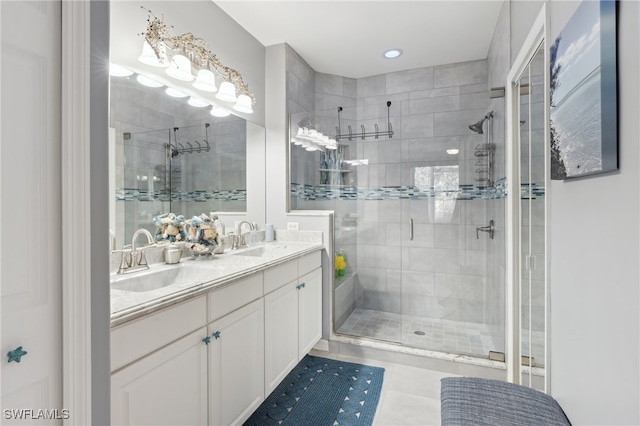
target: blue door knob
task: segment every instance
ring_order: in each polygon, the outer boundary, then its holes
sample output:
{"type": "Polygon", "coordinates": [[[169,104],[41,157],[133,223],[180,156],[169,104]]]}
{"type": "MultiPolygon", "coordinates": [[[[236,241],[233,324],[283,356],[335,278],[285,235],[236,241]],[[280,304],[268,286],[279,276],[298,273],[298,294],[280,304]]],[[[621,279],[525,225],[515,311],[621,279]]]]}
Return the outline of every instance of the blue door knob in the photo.
{"type": "Polygon", "coordinates": [[[12,351],[9,351],[7,355],[8,357],[8,362],[12,362],[13,361],[17,362],[21,362],[21,357],[27,354],[28,352],[23,350],[23,346],[19,346],[19,347],[12,351]]]}

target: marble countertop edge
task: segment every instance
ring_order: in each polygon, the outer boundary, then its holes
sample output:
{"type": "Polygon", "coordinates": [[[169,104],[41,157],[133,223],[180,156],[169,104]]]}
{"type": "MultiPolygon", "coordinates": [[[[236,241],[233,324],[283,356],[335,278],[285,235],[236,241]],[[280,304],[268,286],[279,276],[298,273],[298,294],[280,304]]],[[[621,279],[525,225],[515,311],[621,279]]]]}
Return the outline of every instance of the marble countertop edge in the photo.
{"type": "MultiPolygon", "coordinates": [[[[316,251],[323,248],[322,243],[303,243],[286,241],[287,244],[294,244],[299,246],[296,251],[271,258],[265,259],[246,257],[242,256],[242,261],[246,263],[247,267],[214,278],[206,281],[194,284],[180,284],[168,286],[162,289],[161,294],[151,299],[140,302],[133,301],[132,306],[119,309],[114,312],[113,307],[114,294],[124,297],[144,299],[148,294],[139,295],[134,292],[111,289],[111,324],[112,328],[147,315],[173,305],[195,298],[212,290],[220,288],[239,280],[261,272],[267,269],[316,251]]],[[[228,254],[229,257],[241,256],[239,254],[228,254]]],[[[221,262],[223,259],[213,259],[212,262],[221,262]]]]}

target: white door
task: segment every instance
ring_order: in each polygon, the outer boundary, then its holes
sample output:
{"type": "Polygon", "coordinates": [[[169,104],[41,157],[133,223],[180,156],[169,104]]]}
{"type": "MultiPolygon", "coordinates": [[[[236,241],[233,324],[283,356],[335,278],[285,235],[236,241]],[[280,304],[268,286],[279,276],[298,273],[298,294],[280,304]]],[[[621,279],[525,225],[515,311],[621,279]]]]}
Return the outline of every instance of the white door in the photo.
{"type": "Polygon", "coordinates": [[[29,424],[29,416],[39,416],[38,410],[50,410],[42,415],[55,420],[35,420],[40,424],[60,423],[65,414],[62,410],[62,320],[61,313],[62,295],[61,174],[61,3],[57,1],[1,1],[0,6],[1,23],[0,118],[0,221],[3,225],[0,246],[1,354],[1,405],[3,421],[11,425],[16,417],[22,415],[23,420],[16,420],[16,424],[29,424]],[[20,347],[25,355],[9,362],[8,352],[20,347]],[[5,412],[9,409],[32,409],[33,413],[5,412]]]}
{"type": "Polygon", "coordinates": [[[300,361],[314,346],[322,338],[322,270],[319,268],[300,278],[297,286],[299,298],[298,312],[299,318],[299,342],[298,357],[300,361]]]}
{"type": "Polygon", "coordinates": [[[210,412],[209,425],[219,425],[242,424],[264,400],[264,310],[262,298],[253,302],[225,316],[209,325],[209,336],[211,340],[209,344],[210,404],[210,412]]]}
{"type": "Polygon", "coordinates": [[[207,347],[203,340],[207,335],[204,327],[112,374],[111,387],[111,421],[113,425],[207,425],[207,347]]]}

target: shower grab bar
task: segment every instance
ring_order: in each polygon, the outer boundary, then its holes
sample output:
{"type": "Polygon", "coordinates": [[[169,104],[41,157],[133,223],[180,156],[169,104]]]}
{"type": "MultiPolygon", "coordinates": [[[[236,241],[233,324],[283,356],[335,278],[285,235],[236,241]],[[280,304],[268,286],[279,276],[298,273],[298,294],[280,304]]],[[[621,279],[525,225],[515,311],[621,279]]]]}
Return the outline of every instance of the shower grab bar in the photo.
{"type": "Polygon", "coordinates": [[[414,233],[413,220],[414,219],[410,218],[410,241],[413,241],[414,237],[414,233]]]}

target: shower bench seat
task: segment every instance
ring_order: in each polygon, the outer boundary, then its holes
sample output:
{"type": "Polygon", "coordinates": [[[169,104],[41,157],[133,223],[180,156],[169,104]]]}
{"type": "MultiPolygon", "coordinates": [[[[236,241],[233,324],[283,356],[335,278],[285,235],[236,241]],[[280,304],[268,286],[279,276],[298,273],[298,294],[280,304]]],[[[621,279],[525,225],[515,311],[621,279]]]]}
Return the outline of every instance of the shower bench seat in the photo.
{"type": "Polygon", "coordinates": [[[443,426],[523,426],[527,425],[564,426],[571,424],[560,406],[554,398],[539,391],[527,387],[501,381],[469,377],[451,377],[441,379],[441,418],[443,426]]]}

